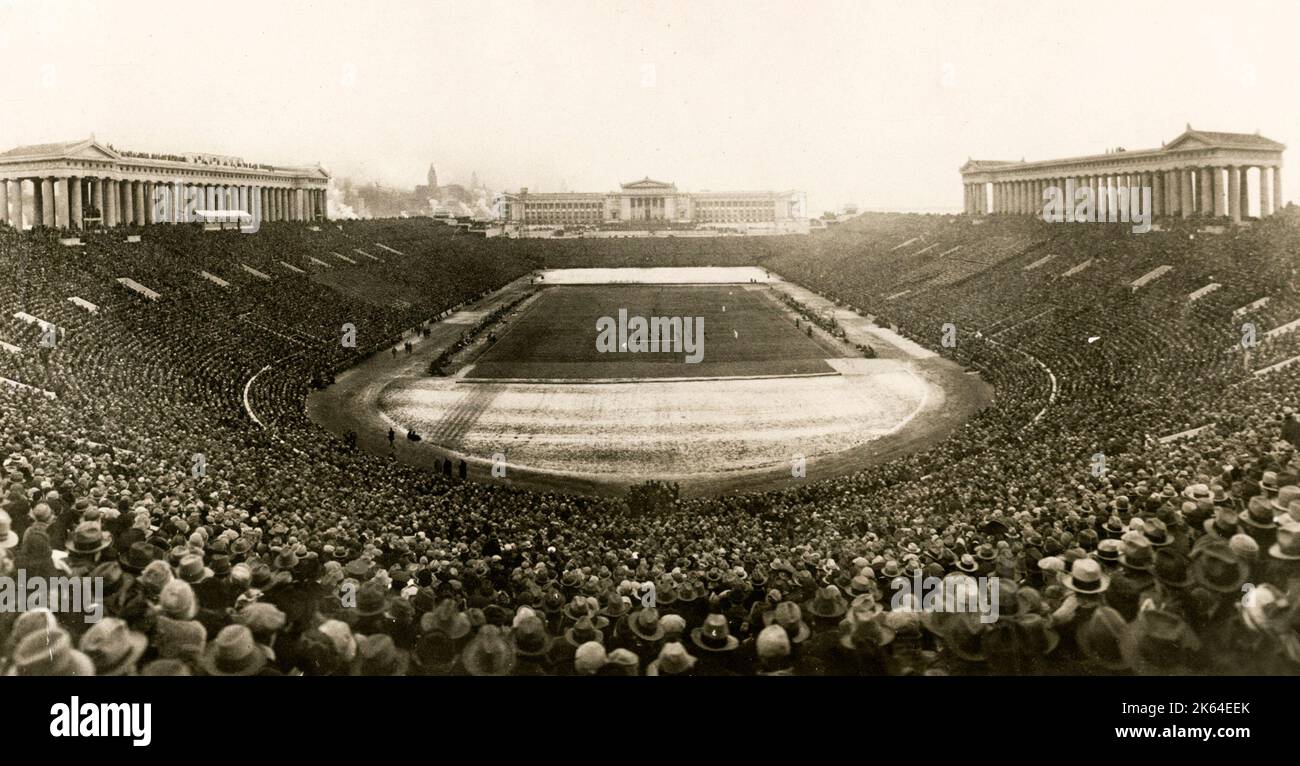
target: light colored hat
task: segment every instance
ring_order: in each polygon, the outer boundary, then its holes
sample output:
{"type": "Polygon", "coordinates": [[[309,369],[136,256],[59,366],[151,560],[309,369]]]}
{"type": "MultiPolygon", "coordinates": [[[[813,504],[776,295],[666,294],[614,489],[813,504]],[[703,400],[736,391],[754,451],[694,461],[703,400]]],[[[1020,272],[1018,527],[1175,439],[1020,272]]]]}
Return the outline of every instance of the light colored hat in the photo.
{"type": "Polygon", "coordinates": [[[599,671],[607,662],[607,656],[603,645],[596,641],[588,641],[579,646],[575,652],[574,666],[576,671],[582,675],[592,675],[599,671]]]}
{"type": "Polygon", "coordinates": [[[696,664],[696,658],[688,653],[684,645],[679,642],[670,642],[663,646],[657,659],[649,664],[646,671],[646,676],[658,676],[661,672],[669,674],[680,674],[689,670],[696,664]]]}
{"type": "Polygon", "coordinates": [[[12,520],[10,516],[7,512],[0,510],[0,549],[7,549],[16,547],[19,543],[19,539],[16,533],[12,531],[12,520]]]}
{"type": "Polygon", "coordinates": [[[785,629],[776,623],[763,629],[759,634],[756,641],[756,652],[759,659],[764,660],[788,657],[791,651],[789,638],[785,629]]]}
{"type": "Polygon", "coordinates": [[[197,613],[197,603],[191,586],[183,580],[173,579],[163,586],[159,599],[159,605],[164,614],[172,619],[183,620],[192,620],[197,613]]]}

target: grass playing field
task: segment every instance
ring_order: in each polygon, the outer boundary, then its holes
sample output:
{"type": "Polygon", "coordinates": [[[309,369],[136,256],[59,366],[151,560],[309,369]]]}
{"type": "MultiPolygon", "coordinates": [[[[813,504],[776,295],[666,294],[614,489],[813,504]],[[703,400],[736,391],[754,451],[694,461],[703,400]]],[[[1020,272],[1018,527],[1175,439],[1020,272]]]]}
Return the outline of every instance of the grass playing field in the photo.
{"type": "Polygon", "coordinates": [[[498,340],[478,358],[466,378],[575,379],[686,378],[833,373],[825,359],[846,356],[844,351],[798,329],[779,304],[761,288],[750,289],[745,285],[603,285],[549,287],[522,313],[498,329],[498,340]],[[597,346],[599,317],[610,317],[617,325],[621,309],[630,317],[703,317],[702,353],[697,363],[687,363],[686,347],[679,351],[600,351],[597,346]]]}

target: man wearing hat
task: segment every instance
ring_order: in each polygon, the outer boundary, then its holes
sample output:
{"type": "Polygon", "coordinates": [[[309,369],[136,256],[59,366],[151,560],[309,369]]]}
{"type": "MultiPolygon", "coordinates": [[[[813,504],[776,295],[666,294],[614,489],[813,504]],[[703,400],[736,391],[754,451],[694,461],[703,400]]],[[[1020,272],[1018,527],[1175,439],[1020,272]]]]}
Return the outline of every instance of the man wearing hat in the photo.
{"type": "Polygon", "coordinates": [[[112,559],[108,550],[112,544],[112,535],[102,530],[99,522],[84,522],[78,525],[71,539],[66,543],[67,563],[74,577],[86,576],[105,557],[112,559]]]}
{"type": "Polygon", "coordinates": [[[734,675],[737,669],[739,640],[731,634],[728,622],[724,615],[716,613],[707,616],[702,626],[690,630],[690,638],[700,660],[698,672],[703,675],[734,675]]]}
{"type": "Polygon", "coordinates": [[[1119,567],[1110,574],[1110,583],[1105,592],[1105,604],[1115,609],[1128,620],[1136,616],[1142,594],[1152,589],[1155,583],[1153,573],[1155,559],[1153,546],[1143,533],[1135,531],[1125,532],[1120,540],[1119,567]]]}

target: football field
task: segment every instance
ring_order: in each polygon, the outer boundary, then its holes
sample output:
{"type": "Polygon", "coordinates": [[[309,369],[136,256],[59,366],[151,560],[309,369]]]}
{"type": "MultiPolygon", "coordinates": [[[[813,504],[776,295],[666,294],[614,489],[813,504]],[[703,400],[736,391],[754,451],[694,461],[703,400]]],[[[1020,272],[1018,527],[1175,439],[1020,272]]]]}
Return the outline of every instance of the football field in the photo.
{"type": "Polygon", "coordinates": [[[498,328],[498,340],[465,372],[466,379],[594,380],[668,378],[698,378],[832,374],[826,359],[846,356],[844,348],[798,329],[766,287],[743,284],[717,286],[608,284],[587,286],[550,286],[518,316],[498,328]],[[655,344],[647,337],[644,349],[627,329],[632,318],[680,321],[655,344]],[[602,318],[611,343],[600,344],[602,318]]]}
{"type": "Polygon", "coordinates": [[[436,324],[429,342],[418,342],[411,356],[379,354],[340,375],[332,387],[309,400],[309,413],[319,422],[357,433],[361,447],[431,468],[447,457],[468,462],[470,478],[530,488],[620,494],[628,484],[648,479],[676,480],[687,494],[752,490],[845,473],[932,444],[954,429],[988,400],[984,384],[954,364],[832,302],[753,268],[745,272],[701,267],[687,270],[591,270],[546,272],[542,279],[522,280],[436,324]],[[613,332],[615,343],[598,346],[598,320],[630,325],[630,318],[704,318],[699,363],[686,363],[687,350],[623,351],[638,346],[627,326],[613,332]],[[465,350],[444,376],[429,376],[426,365],[469,326],[524,295],[526,299],[490,328],[497,340],[465,350]],[[797,325],[781,296],[789,295],[819,315],[835,317],[852,344],[797,325]],[[400,438],[392,449],[383,438],[389,428],[422,436],[417,444],[400,438]],[[852,343],[871,344],[879,358],[863,358],[852,343]]]}

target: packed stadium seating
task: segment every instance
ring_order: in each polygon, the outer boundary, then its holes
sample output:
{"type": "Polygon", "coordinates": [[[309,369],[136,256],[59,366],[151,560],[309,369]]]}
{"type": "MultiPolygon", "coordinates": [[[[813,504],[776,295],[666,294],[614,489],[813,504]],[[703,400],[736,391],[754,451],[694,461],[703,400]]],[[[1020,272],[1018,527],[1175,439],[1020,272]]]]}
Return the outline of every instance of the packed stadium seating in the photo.
{"type": "Polygon", "coordinates": [[[127,628],[114,634],[75,615],[0,616],[0,666],[17,673],[257,674],[686,674],[1285,673],[1300,672],[1300,424],[1295,421],[1300,363],[1257,374],[1300,353],[1300,332],[1266,335],[1300,316],[1300,223],[1293,212],[1216,234],[1179,221],[1138,236],[1122,225],[1069,225],[946,216],[868,214],[807,237],[626,240],[503,240],[462,237],[427,219],[267,225],[254,236],[171,225],[82,236],[82,247],[60,245],[57,233],[0,232],[0,339],[18,350],[0,354],[5,479],[0,532],[0,572],[92,574],[115,584],[104,609],[127,628]],[[657,485],[620,499],[528,492],[438,475],[353,449],[307,421],[303,404],[313,382],[407,336],[429,319],[537,269],[553,266],[762,265],[977,371],[996,387],[995,402],[940,445],[858,473],[775,491],[685,499],[657,485]],[[897,597],[897,578],[916,574],[974,588],[974,577],[997,577],[1000,619],[927,611],[897,597]],[[38,652],[60,630],[71,635],[66,663],[38,652]],[[138,652],[111,644],[134,632],[150,639],[138,652]],[[160,295],[155,302],[121,285],[127,277],[160,295]],[[358,328],[355,349],[338,341],[344,323],[358,328]],[[1163,265],[1173,269],[1135,290],[1133,282],[1163,265]],[[20,312],[56,325],[57,334],[15,317],[20,312]],[[1245,322],[1257,328],[1257,345],[1242,348],[1245,322]],[[940,342],[947,322],[959,331],[955,348],[940,342]],[[1189,296],[1212,282],[1222,286],[1193,301],[1189,296]],[[1234,313],[1265,296],[1263,308],[1234,313]]]}

